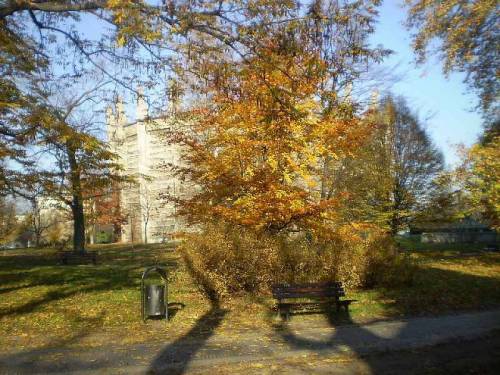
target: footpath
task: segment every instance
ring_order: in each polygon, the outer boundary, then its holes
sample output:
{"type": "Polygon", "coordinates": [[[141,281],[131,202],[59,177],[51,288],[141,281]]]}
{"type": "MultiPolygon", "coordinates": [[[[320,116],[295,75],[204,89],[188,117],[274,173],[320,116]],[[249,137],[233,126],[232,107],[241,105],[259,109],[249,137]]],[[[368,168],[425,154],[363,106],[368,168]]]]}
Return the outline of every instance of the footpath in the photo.
{"type": "Polygon", "coordinates": [[[338,374],[443,373],[494,373],[494,368],[500,364],[500,310],[486,311],[434,317],[423,317],[377,322],[361,325],[352,324],[339,326],[308,327],[300,324],[300,316],[293,318],[291,322],[278,324],[273,331],[247,333],[222,337],[217,335],[217,330],[198,335],[188,335],[177,340],[130,346],[107,346],[86,349],[56,348],[10,352],[0,349],[0,374],[37,374],[41,373],[104,374],[231,374],[235,373],[266,374],[307,374],[311,373],[338,374]]]}

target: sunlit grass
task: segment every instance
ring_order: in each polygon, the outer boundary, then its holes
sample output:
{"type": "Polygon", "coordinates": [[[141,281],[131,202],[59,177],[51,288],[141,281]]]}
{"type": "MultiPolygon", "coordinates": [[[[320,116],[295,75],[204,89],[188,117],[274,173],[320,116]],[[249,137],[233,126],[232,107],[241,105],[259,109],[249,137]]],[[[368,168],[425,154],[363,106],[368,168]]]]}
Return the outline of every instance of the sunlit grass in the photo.
{"type": "MultiPolygon", "coordinates": [[[[0,253],[0,346],[9,350],[30,347],[73,345],[91,346],[112,343],[120,344],[172,339],[185,335],[211,307],[209,301],[201,294],[184,267],[181,257],[172,246],[138,246],[133,249],[129,246],[108,245],[99,247],[98,265],[63,266],[58,264],[55,251],[50,249],[5,250],[0,253]],[[169,271],[169,302],[178,302],[185,305],[169,322],[155,321],[142,322],[140,314],[140,278],[144,268],[154,264],[164,265],[169,271]]],[[[459,251],[415,251],[410,256],[420,265],[413,285],[391,289],[347,290],[348,297],[359,301],[351,306],[351,321],[359,322],[396,317],[484,309],[500,306],[500,253],[481,253],[465,255],[459,251]]],[[[270,296],[239,296],[219,306],[227,311],[216,332],[236,340],[239,333],[271,330],[276,318],[272,308],[274,302],[270,296]]],[[[292,319],[305,324],[321,322],[325,318],[320,314],[299,316],[292,319]]]]}

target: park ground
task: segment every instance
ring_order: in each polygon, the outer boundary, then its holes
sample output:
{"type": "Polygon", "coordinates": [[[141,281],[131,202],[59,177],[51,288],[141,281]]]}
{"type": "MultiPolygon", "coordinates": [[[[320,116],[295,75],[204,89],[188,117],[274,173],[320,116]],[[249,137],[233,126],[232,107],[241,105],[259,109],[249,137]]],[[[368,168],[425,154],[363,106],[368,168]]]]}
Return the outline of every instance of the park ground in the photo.
{"type": "MultiPolygon", "coordinates": [[[[67,353],[88,353],[87,364],[92,362],[92,353],[137,351],[138,362],[154,359],[154,352],[171,343],[181,358],[183,350],[203,352],[203,346],[212,339],[213,345],[234,345],[234,351],[241,353],[249,350],[236,344],[246,342],[250,345],[276,347],[282,344],[271,339],[278,334],[283,337],[284,329],[325,334],[336,327],[369,327],[386,322],[420,321],[434,317],[493,311],[500,307],[500,254],[472,248],[422,248],[405,243],[406,250],[419,266],[413,285],[399,288],[348,291],[348,297],[358,300],[347,315],[312,314],[296,316],[286,325],[276,320],[272,298],[268,296],[240,296],[215,307],[199,292],[174,245],[129,246],[109,245],[93,248],[99,252],[98,265],[60,266],[54,249],[0,250],[0,372],[10,363],[29,363],[30,356],[49,358],[55,365],[67,353]],[[144,268],[159,263],[169,271],[169,297],[171,320],[142,322],[140,315],[140,290],[141,274],[144,268]],[[264,344],[261,338],[272,338],[264,344]]],[[[343,355],[317,357],[312,351],[290,356],[279,362],[279,368],[286,366],[292,371],[327,371],[335,360],[336,368],[357,372],[369,372],[384,363],[401,364],[399,358],[408,358],[408,364],[418,361],[423,352],[429,357],[427,372],[439,372],[439,359],[448,358],[448,365],[476,372],[478,366],[486,366],[481,373],[491,369],[484,357],[499,345],[498,331],[482,339],[470,338],[468,345],[444,344],[434,349],[401,347],[398,355],[385,354],[372,360],[353,361],[352,353],[343,355]],[[464,363],[468,357],[459,352],[465,347],[474,360],[464,363]]],[[[227,365],[227,372],[259,372],[276,370],[277,364],[259,361],[255,355],[247,360],[219,366],[221,370],[227,365]]],[[[388,328],[382,324],[381,331],[388,328]]]]}

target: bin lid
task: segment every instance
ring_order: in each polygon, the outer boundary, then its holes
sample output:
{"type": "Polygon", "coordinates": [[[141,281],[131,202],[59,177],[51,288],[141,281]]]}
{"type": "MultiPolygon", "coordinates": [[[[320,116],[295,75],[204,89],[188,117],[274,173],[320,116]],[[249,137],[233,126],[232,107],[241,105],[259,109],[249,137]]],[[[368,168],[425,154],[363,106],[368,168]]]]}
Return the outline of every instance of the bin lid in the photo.
{"type": "Polygon", "coordinates": [[[167,279],[167,273],[165,269],[158,266],[153,266],[148,268],[143,272],[142,276],[142,280],[151,272],[156,271],[162,278],[165,282],[167,279]]]}

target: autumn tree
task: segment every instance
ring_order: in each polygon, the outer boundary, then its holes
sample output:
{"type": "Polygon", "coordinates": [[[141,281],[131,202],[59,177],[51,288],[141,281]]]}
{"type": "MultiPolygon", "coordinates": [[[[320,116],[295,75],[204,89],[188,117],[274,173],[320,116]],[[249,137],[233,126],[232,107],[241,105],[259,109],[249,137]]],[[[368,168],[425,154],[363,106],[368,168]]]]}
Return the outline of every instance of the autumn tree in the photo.
{"type": "Polygon", "coordinates": [[[389,194],[391,216],[389,222],[392,234],[396,234],[416,213],[428,194],[433,180],[443,170],[444,164],[443,155],[433,144],[427,132],[416,114],[412,111],[404,98],[394,98],[390,96],[383,99],[380,106],[380,120],[385,126],[385,133],[382,141],[385,145],[383,152],[387,152],[388,170],[390,181],[389,194]]]}
{"type": "Polygon", "coordinates": [[[500,187],[498,181],[498,177],[500,174],[500,136],[494,135],[490,137],[484,136],[483,142],[479,142],[472,146],[465,154],[465,159],[463,164],[458,170],[460,176],[468,196],[469,204],[469,209],[467,213],[477,215],[496,229],[500,228],[500,187]]]}
{"type": "Polygon", "coordinates": [[[217,218],[226,222],[272,233],[306,229],[319,235],[328,235],[330,226],[339,220],[335,210],[347,195],[340,192],[330,197],[321,196],[321,186],[325,160],[334,160],[354,152],[366,138],[368,124],[359,119],[352,104],[342,100],[342,90],[356,75],[363,64],[380,58],[384,51],[370,50],[366,44],[374,14],[369,6],[354,8],[349,5],[332,12],[333,3],[314,2],[304,16],[304,22],[299,22],[292,27],[276,27],[261,37],[261,47],[255,50],[256,57],[243,59],[237,64],[223,58],[201,59],[205,69],[207,105],[196,108],[188,114],[194,124],[190,132],[174,133],[173,140],[181,143],[186,150],[183,159],[185,165],[174,168],[180,177],[196,185],[192,195],[183,199],[172,197],[179,205],[179,214],[186,216],[191,223],[203,223],[217,218]]]}
{"type": "Polygon", "coordinates": [[[381,121],[378,116],[378,112],[372,109],[364,114],[365,121],[373,123],[371,127],[367,128],[366,141],[361,144],[355,152],[347,154],[329,163],[324,172],[323,194],[327,199],[342,192],[348,192],[348,204],[341,207],[341,215],[354,222],[375,223],[378,227],[388,229],[392,211],[391,194],[393,183],[390,172],[392,163],[391,152],[391,145],[387,137],[388,125],[381,121]]]}
{"type": "Polygon", "coordinates": [[[19,229],[19,224],[16,218],[16,207],[14,202],[4,197],[0,196],[0,247],[13,241],[18,233],[19,229]]]}
{"type": "MultiPolygon", "coordinates": [[[[93,133],[96,129],[96,122],[95,118],[100,100],[100,89],[105,85],[105,81],[75,94],[68,90],[60,92],[56,95],[54,91],[42,98],[45,110],[39,121],[44,124],[39,128],[36,141],[38,146],[34,151],[47,156],[47,162],[37,167],[36,175],[43,185],[47,195],[56,199],[71,210],[73,221],[73,249],[77,252],[85,252],[85,217],[84,202],[98,195],[108,187],[123,180],[120,174],[120,166],[116,159],[116,155],[109,150],[108,146],[93,133]]],[[[60,88],[56,83],[52,90],[60,88]]]]}
{"type": "MultiPolygon", "coordinates": [[[[204,73],[203,66],[195,63],[198,58],[215,52],[238,59],[255,57],[262,38],[277,25],[290,24],[292,28],[305,21],[324,47],[330,42],[329,47],[323,49],[325,60],[343,58],[342,49],[337,49],[336,42],[344,37],[359,45],[356,55],[348,54],[351,64],[342,64],[343,75],[331,75],[328,84],[338,87],[357,76],[359,65],[366,64],[365,56],[376,57],[375,50],[367,50],[365,38],[359,38],[358,30],[370,31],[373,27],[373,16],[379,0],[350,2],[316,1],[306,7],[297,1],[225,1],[213,0],[198,2],[179,0],[157,3],[145,1],[113,0],[51,1],[0,1],[0,132],[1,142],[0,157],[28,163],[33,161],[24,160],[25,145],[30,142],[43,122],[38,121],[43,106],[31,92],[26,82],[33,74],[47,74],[47,69],[53,73],[55,63],[61,80],[68,81],[86,74],[91,70],[98,70],[121,88],[134,93],[136,86],[151,87],[161,84],[157,78],[168,72],[174,75],[184,76],[185,61],[189,61],[189,73],[201,78],[204,73]],[[320,30],[325,19],[336,20],[320,30]],[[91,22],[95,26],[89,31],[82,22],[91,22]]],[[[0,188],[6,188],[21,180],[14,169],[0,170],[0,188]]],[[[379,51],[377,59],[384,53],[379,51]]]]}
{"type": "Polygon", "coordinates": [[[433,144],[418,116],[413,112],[404,98],[388,95],[379,103],[372,103],[371,108],[363,114],[364,120],[372,123],[365,141],[354,154],[349,154],[333,163],[327,171],[325,195],[329,197],[344,191],[349,192],[349,205],[343,208],[343,215],[357,221],[376,223],[379,227],[388,229],[394,235],[418,215],[435,187],[434,182],[443,169],[443,155],[433,144]]]}
{"type": "Polygon", "coordinates": [[[5,20],[0,20],[0,194],[12,193],[11,186],[16,186],[16,182],[22,181],[17,171],[24,166],[32,165],[32,161],[28,160],[26,156],[26,146],[33,140],[38,124],[36,114],[39,110],[37,98],[26,89],[26,82],[30,80],[31,76],[38,73],[45,68],[47,61],[43,55],[36,52],[32,40],[23,38],[16,30],[21,30],[23,26],[17,23],[13,25],[5,20]]]}
{"type": "Polygon", "coordinates": [[[116,183],[105,187],[99,191],[95,190],[90,198],[87,200],[85,209],[88,227],[90,228],[92,242],[95,235],[95,229],[96,225],[107,225],[111,224],[113,227],[113,235],[118,237],[121,232],[121,227],[127,222],[126,217],[122,211],[120,205],[120,184],[116,183]]]}
{"type": "Polygon", "coordinates": [[[425,61],[429,50],[434,47],[433,40],[437,39],[440,43],[436,51],[444,61],[444,72],[458,71],[466,73],[466,83],[480,95],[480,106],[483,112],[498,116],[498,98],[499,86],[498,75],[499,71],[498,54],[500,47],[498,25],[498,1],[489,0],[405,0],[408,10],[407,25],[416,31],[413,40],[413,46],[420,62],[425,61]]]}
{"type": "Polygon", "coordinates": [[[27,231],[31,233],[34,237],[36,247],[40,246],[43,237],[49,229],[58,224],[58,220],[52,215],[47,215],[44,211],[49,207],[42,207],[44,198],[42,185],[38,185],[30,189],[24,196],[28,201],[30,206],[25,223],[27,231]]]}

